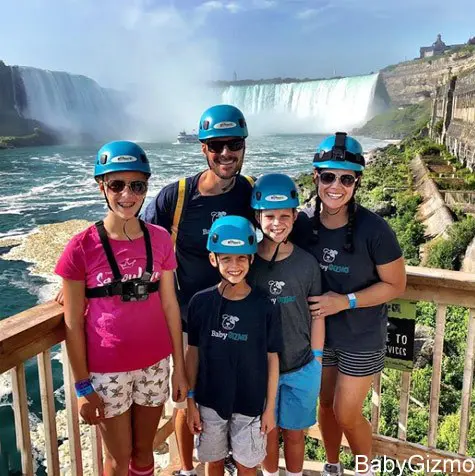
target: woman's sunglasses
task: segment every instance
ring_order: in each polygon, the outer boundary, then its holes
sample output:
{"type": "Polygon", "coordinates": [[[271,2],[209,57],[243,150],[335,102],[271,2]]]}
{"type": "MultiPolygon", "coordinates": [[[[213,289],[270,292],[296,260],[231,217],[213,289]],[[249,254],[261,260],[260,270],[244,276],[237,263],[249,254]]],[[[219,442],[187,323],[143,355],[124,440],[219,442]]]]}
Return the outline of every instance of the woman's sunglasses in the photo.
{"type": "Polygon", "coordinates": [[[206,143],[209,151],[213,153],[221,153],[224,149],[225,145],[231,151],[235,152],[243,149],[246,141],[242,138],[236,138],[238,139],[233,139],[225,141],[211,140],[207,141],[206,143]]]}
{"type": "Polygon", "coordinates": [[[104,182],[108,188],[114,193],[120,193],[124,190],[127,185],[133,194],[137,195],[142,195],[146,194],[148,186],[146,181],[142,181],[138,180],[136,181],[126,182],[123,180],[113,180],[104,182]]]}
{"type": "Polygon", "coordinates": [[[322,172],[318,174],[320,182],[325,185],[329,185],[333,183],[338,179],[344,187],[349,187],[353,186],[357,179],[356,177],[350,174],[337,175],[332,172],[322,172]]]}

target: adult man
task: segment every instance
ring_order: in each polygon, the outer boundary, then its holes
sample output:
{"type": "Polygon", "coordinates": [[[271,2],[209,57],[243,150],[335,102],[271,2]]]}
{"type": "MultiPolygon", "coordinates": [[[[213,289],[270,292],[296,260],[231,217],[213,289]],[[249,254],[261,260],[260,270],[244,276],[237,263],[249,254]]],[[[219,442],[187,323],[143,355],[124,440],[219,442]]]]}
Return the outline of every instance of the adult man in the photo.
{"type": "MultiPolygon", "coordinates": [[[[227,215],[237,215],[252,218],[250,203],[252,188],[252,180],[240,175],[245,153],[245,140],[248,134],[245,118],[239,109],[230,105],[216,105],[206,110],[201,117],[198,136],[202,144],[202,151],[207,160],[208,169],[186,179],[185,183],[175,182],[163,188],[144,210],[143,217],[145,221],[163,226],[170,232],[176,241],[177,275],[177,295],[181,308],[186,332],[186,311],[189,300],[197,292],[218,283],[220,278],[218,272],[210,264],[206,247],[208,232],[216,218],[227,215]]],[[[182,465],[179,476],[191,476],[196,474],[192,464],[193,438],[188,428],[186,418],[186,405],[177,404],[175,414],[175,428],[182,465]]],[[[183,340],[186,346],[186,333],[183,340]]]]}

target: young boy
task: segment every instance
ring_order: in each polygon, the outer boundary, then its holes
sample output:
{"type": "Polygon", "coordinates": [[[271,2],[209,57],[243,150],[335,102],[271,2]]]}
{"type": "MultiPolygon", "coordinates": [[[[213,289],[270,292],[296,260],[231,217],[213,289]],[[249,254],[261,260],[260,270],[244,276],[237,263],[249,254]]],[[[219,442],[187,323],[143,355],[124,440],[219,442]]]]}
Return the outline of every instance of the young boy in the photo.
{"type": "Polygon", "coordinates": [[[282,429],[287,476],[302,475],[304,456],[304,430],[316,422],[316,407],[320,386],[325,328],[323,319],[312,320],[308,306],[307,297],[321,294],[321,281],[319,265],[315,258],[288,240],[298,213],[296,209],[299,204],[297,189],[291,178],[282,174],[269,174],[261,177],[254,186],[251,204],[264,237],[259,244],[258,251],[249,276],[250,285],[262,289],[280,310],[283,330],[283,351],[280,355],[280,374],[276,406],[277,426],[267,437],[267,455],[262,465],[264,476],[278,476],[279,442],[279,431],[282,429]]]}
{"type": "Polygon", "coordinates": [[[266,456],[266,435],[275,427],[275,402],[278,379],[278,354],[282,349],[281,323],[278,308],[270,303],[266,296],[250,287],[245,280],[257,249],[257,242],[254,227],[247,219],[236,216],[225,216],[215,221],[210,230],[207,244],[211,264],[218,269],[221,279],[219,284],[194,295],[189,304],[188,319],[188,349],[186,359],[186,367],[191,389],[188,393],[188,422],[191,432],[196,435],[198,460],[207,463],[207,475],[215,476],[224,474],[224,460],[231,448],[240,475],[255,475],[257,466],[266,456]]]}

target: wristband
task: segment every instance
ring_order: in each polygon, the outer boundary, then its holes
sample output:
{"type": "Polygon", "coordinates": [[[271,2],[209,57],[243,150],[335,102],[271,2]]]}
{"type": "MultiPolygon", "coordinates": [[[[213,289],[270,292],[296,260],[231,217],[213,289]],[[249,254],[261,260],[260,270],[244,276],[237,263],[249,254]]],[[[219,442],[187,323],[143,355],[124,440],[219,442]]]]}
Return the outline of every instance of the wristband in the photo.
{"type": "Polygon", "coordinates": [[[347,294],[348,302],[349,300],[349,305],[350,309],[355,309],[357,306],[357,299],[355,294],[353,293],[349,293],[351,294],[347,294]]]}
{"type": "Polygon", "coordinates": [[[194,390],[189,390],[187,393],[187,398],[194,398],[195,394],[194,390]]]}
{"type": "Polygon", "coordinates": [[[315,358],[322,357],[323,357],[323,350],[317,349],[312,349],[312,352],[315,358]]]}
{"type": "Polygon", "coordinates": [[[75,383],[75,389],[77,397],[81,397],[86,396],[94,392],[95,391],[89,379],[84,379],[75,383]]]}

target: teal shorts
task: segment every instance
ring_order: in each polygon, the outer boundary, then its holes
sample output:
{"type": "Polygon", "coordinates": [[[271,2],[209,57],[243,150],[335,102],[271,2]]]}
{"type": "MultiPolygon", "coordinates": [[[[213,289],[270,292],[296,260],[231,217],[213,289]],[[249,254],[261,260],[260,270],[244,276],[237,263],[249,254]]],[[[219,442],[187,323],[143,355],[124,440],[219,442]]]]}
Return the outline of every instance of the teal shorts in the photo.
{"type": "Polygon", "coordinates": [[[296,371],[284,374],[280,376],[279,380],[276,404],[276,418],[277,424],[280,428],[292,430],[302,430],[311,426],[316,423],[316,407],[320,389],[322,370],[322,364],[313,358],[312,361],[296,371]]]}

